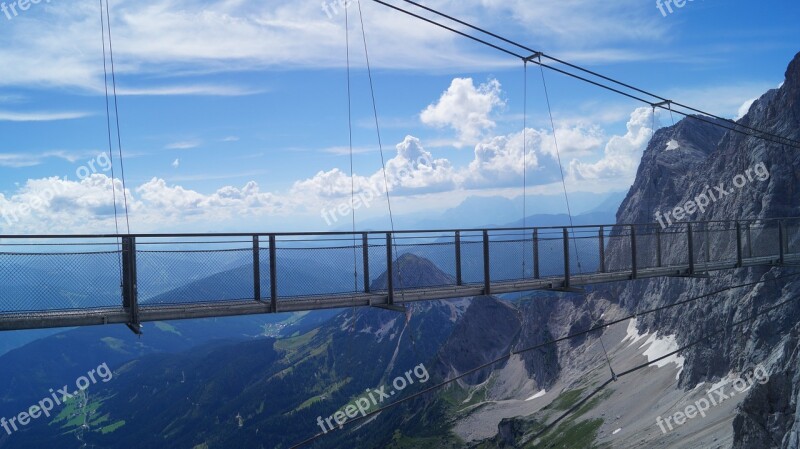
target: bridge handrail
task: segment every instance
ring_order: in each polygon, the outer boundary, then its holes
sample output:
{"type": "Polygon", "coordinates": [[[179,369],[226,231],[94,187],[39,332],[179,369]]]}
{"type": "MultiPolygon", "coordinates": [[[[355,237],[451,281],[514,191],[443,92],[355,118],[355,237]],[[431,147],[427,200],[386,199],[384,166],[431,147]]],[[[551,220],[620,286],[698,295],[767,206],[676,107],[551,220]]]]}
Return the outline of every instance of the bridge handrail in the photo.
{"type": "MultiPolygon", "coordinates": [[[[601,227],[611,229],[615,228],[653,226],[660,227],[657,221],[646,223],[630,223],[550,226],[475,228],[451,228],[416,230],[353,231],[301,232],[247,232],[225,233],[142,233],[120,234],[74,234],[52,235],[35,234],[29,235],[0,235],[0,239],[100,239],[132,237],[137,238],[186,238],[209,237],[266,237],[273,236],[280,237],[347,236],[359,235],[414,234],[451,233],[457,232],[466,233],[481,233],[485,231],[522,231],[576,229],[596,229],[601,227]]],[[[692,225],[718,223],[737,224],[748,224],[776,222],[791,220],[800,220],[800,217],[776,217],[768,218],[725,220],[689,221],[676,222],[666,228],[692,225]]]]}

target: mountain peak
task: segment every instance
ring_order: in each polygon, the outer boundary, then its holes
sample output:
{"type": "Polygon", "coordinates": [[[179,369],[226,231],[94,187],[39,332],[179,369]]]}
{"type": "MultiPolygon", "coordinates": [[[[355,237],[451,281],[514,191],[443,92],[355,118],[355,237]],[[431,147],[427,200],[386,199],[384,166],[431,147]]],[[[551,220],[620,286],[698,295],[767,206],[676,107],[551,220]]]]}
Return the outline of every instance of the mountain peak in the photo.
{"type": "Polygon", "coordinates": [[[793,88],[800,85],[800,53],[797,53],[794,58],[790,63],[785,74],[785,85],[789,87],[793,88]]]}
{"type": "MultiPolygon", "coordinates": [[[[395,288],[408,288],[429,287],[455,284],[453,277],[443,272],[441,269],[428,259],[409,253],[405,253],[396,259],[393,265],[393,283],[395,288]]],[[[384,273],[372,282],[371,289],[375,291],[385,290],[387,287],[387,272],[384,273]]]]}
{"type": "Polygon", "coordinates": [[[790,103],[794,103],[799,96],[800,98],[800,52],[794,56],[794,58],[786,69],[786,79],[784,82],[781,90],[786,91],[787,98],[789,99],[790,103]]]}
{"type": "Polygon", "coordinates": [[[654,212],[664,205],[673,204],[688,184],[691,175],[717,148],[725,133],[725,128],[713,126],[714,119],[700,119],[690,116],[669,127],[657,130],[643,154],[635,181],[617,212],[617,223],[633,223],[652,222],[654,212]]]}

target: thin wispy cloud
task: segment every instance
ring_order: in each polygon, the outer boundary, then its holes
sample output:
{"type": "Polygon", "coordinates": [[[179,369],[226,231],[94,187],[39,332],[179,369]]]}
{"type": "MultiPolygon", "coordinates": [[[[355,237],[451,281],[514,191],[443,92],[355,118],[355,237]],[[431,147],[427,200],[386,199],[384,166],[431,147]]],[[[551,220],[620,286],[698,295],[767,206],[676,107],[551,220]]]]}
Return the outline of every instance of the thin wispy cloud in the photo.
{"type": "MultiPolygon", "coordinates": [[[[350,154],[350,148],[347,146],[338,146],[334,147],[331,147],[320,150],[322,153],[331,154],[339,156],[345,156],[350,154]]],[[[353,154],[362,154],[374,152],[378,152],[378,149],[373,147],[354,147],[352,150],[353,154]]]]}
{"type": "Polygon", "coordinates": [[[0,167],[17,168],[32,167],[40,165],[49,159],[59,159],[74,163],[84,158],[90,158],[97,155],[100,151],[76,151],[52,150],[52,151],[33,153],[0,153],[0,167]]]}
{"type": "Polygon", "coordinates": [[[52,121],[73,120],[87,117],[93,114],[86,112],[27,112],[5,111],[0,110],[0,121],[17,122],[41,122],[52,121]]]}
{"type": "Polygon", "coordinates": [[[0,166],[10,168],[20,168],[36,166],[42,164],[42,158],[30,157],[29,155],[19,154],[11,154],[5,153],[0,155],[0,166]]]}
{"type": "Polygon", "coordinates": [[[190,175],[170,176],[169,179],[172,182],[186,182],[193,181],[216,180],[249,179],[267,174],[269,170],[254,170],[238,173],[205,173],[190,175]]]}
{"type": "Polygon", "coordinates": [[[773,83],[765,82],[741,82],[739,83],[719,84],[678,89],[673,89],[667,92],[668,98],[675,98],[677,102],[683,100],[693,106],[724,117],[735,118],[741,113],[740,109],[743,103],[752,99],[760,97],[763,93],[774,87],[773,83]]]}
{"type": "Polygon", "coordinates": [[[21,102],[25,100],[25,97],[21,95],[13,94],[2,94],[4,95],[0,95],[0,103],[17,103],[21,102]]]}
{"type": "Polygon", "coordinates": [[[159,86],[155,87],[119,88],[117,94],[125,96],[186,96],[190,95],[203,96],[245,96],[262,94],[267,91],[263,89],[246,88],[237,86],[213,85],[185,85],[183,86],[159,86]]]}
{"type": "MultiPolygon", "coordinates": [[[[317,68],[339,68],[344,66],[343,20],[330,20],[322,11],[318,3],[283,0],[265,3],[230,1],[206,1],[198,8],[170,0],[119,0],[111,11],[115,34],[115,53],[120,55],[117,67],[124,79],[139,75],[203,75],[241,71],[317,68]]],[[[482,24],[495,28],[501,24],[538,34],[520,37],[523,41],[540,42],[546,37],[543,50],[563,55],[573,51],[582,51],[596,62],[651,60],[655,52],[617,48],[609,39],[630,43],[662,41],[669,31],[667,23],[654,19],[652,9],[635,0],[604,2],[585,0],[538,5],[532,9],[528,0],[485,0],[478,2],[447,3],[446,11],[464,17],[482,17],[482,24]]],[[[0,85],[23,86],[76,87],[99,93],[103,91],[103,71],[97,34],[98,9],[93,3],[54,3],[48,7],[8,24],[0,38],[0,85]],[[27,38],[34,30],[41,30],[35,39],[27,38]],[[40,61],[58,61],[58,64],[44,64],[40,61]]],[[[364,2],[365,27],[369,30],[373,67],[419,70],[456,70],[467,67],[506,67],[514,62],[498,55],[485,53],[464,39],[371,2],[364,2]]],[[[117,94],[134,96],[153,95],[195,95],[238,96],[264,93],[263,89],[203,83],[148,87],[119,85],[117,94]]],[[[354,63],[363,66],[362,58],[354,58],[354,63]]]]}
{"type": "Polygon", "coordinates": [[[189,140],[187,141],[180,141],[168,144],[163,148],[174,150],[180,150],[193,149],[198,147],[203,143],[198,140],[189,140]]]}

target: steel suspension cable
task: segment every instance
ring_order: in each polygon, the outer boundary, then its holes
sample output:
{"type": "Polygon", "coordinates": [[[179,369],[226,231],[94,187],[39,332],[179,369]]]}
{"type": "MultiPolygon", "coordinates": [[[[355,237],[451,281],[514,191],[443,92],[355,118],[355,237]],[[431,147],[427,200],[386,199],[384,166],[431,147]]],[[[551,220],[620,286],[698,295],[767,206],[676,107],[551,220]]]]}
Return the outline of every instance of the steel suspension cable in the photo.
{"type": "MultiPolygon", "coordinates": [[[[402,265],[399,259],[399,252],[397,248],[397,243],[394,220],[384,153],[374,84],[374,79],[372,74],[363,15],[361,0],[358,0],[357,4],[359,13],[365,57],[366,66],[368,75],[374,120],[380,155],[384,185],[392,235],[394,258],[397,262],[398,282],[400,289],[401,298],[405,299],[402,279],[402,265]]],[[[403,301],[403,308],[405,311],[405,320],[413,350],[416,355],[417,351],[413,330],[410,325],[413,312],[412,308],[410,313],[405,301],[403,301]]],[[[393,276],[392,270],[387,270],[387,276],[393,276]]]]}
{"type": "Polygon", "coordinates": [[[525,258],[526,237],[525,233],[524,235],[527,222],[527,135],[527,113],[528,91],[528,61],[523,61],[524,69],[523,105],[523,132],[522,136],[523,140],[523,204],[522,211],[523,219],[522,223],[523,231],[523,235],[521,240],[522,250],[522,279],[526,277],[525,267],[526,269],[525,258]]]}
{"type": "Polygon", "coordinates": [[[352,246],[353,252],[354,274],[354,293],[358,293],[358,269],[356,245],[356,228],[355,205],[355,184],[353,140],[352,111],[351,65],[350,54],[349,12],[347,2],[345,2],[345,24],[346,46],[347,82],[347,88],[348,132],[349,158],[351,189],[350,196],[353,245],[352,246]]]}
{"type": "MultiPolygon", "coordinates": [[[[395,225],[389,187],[385,158],[382,141],[382,136],[381,132],[374,85],[374,79],[372,73],[364,23],[361,2],[360,0],[357,3],[359,10],[359,16],[361,24],[362,36],[364,48],[366,65],[369,82],[375,128],[377,137],[380,155],[385,194],[388,210],[390,222],[390,228],[392,232],[392,238],[395,239],[395,225]]],[[[394,240],[395,247],[396,252],[396,240],[394,240]]],[[[397,258],[397,253],[394,257],[397,258]]]]}
{"type": "MultiPolygon", "coordinates": [[[[557,131],[555,126],[549,94],[543,68],[540,64],[540,69],[544,92],[550,121],[560,174],[572,235],[572,240],[575,251],[577,266],[579,274],[583,274],[574,226],[573,217],[570,204],[568,191],[563,168],[557,136],[557,131]]],[[[602,334],[599,337],[600,344],[606,359],[607,364],[613,379],[616,376],[613,369],[610,358],[605,346],[602,334]]],[[[594,323],[597,321],[591,305],[588,309],[594,323]]],[[[564,254],[565,259],[568,258],[568,254],[564,254]]],[[[569,251],[568,245],[564,250],[569,251]]]]}
{"type": "MultiPolygon", "coordinates": [[[[119,155],[120,171],[126,223],[127,234],[130,234],[130,224],[126,182],[121,134],[118,100],[113,49],[110,13],[110,9],[108,0],[106,0],[106,25],[108,32],[108,41],[112,80],[114,103],[115,117],[117,136],[117,142],[119,155]]],[[[112,181],[112,190],[113,188],[113,179],[112,181]]]]}
{"type": "MultiPolygon", "coordinates": [[[[352,92],[350,47],[349,12],[348,2],[345,2],[344,8],[345,16],[346,58],[347,98],[348,132],[349,158],[351,187],[350,198],[351,203],[352,237],[352,242],[354,277],[354,294],[358,293],[358,268],[356,244],[355,194],[354,171],[353,133],[352,118],[352,92]]],[[[358,316],[358,309],[354,304],[351,310],[351,322],[349,328],[350,337],[351,342],[347,346],[345,354],[345,362],[351,359],[353,342],[358,316]]]]}
{"type": "MultiPolygon", "coordinates": [[[[747,318],[736,321],[704,336],[690,343],[657,358],[629,369],[613,376],[595,389],[588,395],[579,401],[553,421],[549,423],[532,437],[533,442],[553,428],[556,424],[572,414],[590,399],[611,383],[621,377],[629,375],[640,370],[644,369],[690,348],[698,345],[729,330],[755,320],[760,317],[770,313],[800,299],[795,297],[769,307],[747,318]]],[[[774,282],[783,277],[789,277],[798,275],[775,277],[770,281],[774,282]]]]}
{"type": "MultiPolygon", "coordinates": [[[[117,203],[116,186],[116,180],[114,164],[114,155],[112,139],[112,132],[109,91],[108,70],[106,51],[106,17],[104,13],[104,5],[103,0],[99,0],[101,29],[102,51],[103,61],[104,83],[106,118],[107,137],[109,158],[111,174],[111,181],[112,199],[114,214],[115,233],[119,236],[119,215],[117,203]]],[[[122,258],[123,254],[122,242],[120,238],[116,238],[115,242],[118,255],[118,265],[120,294],[122,294],[123,282],[124,275],[122,258]]]]}
{"type": "Polygon", "coordinates": [[[598,73],[531,49],[528,47],[433,9],[408,0],[405,1],[453,21],[533,53],[533,56],[525,57],[512,51],[430,19],[390,4],[380,0],[372,0],[375,2],[457,34],[512,56],[527,60],[554,71],[643,103],[667,110],[666,104],[674,104],[688,110],[708,117],[697,116],[683,111],[673,111],[687,118],[695,119],[737,133],[778,144],[783,144],[800,150],[800,141],[741,124],[729,119],[675,102],[641,89],[598,73]],[[660,100],[660,102],[654,102],[607,85],[535,60],[536,57],[543,57],[634,91],[660,100]],[[719,122],[731,123],[733,127],[726,126],[719,122]],[[717,121],[707,119],[716,119],[717,121]]]}
{"type": "Polygon", "coordinates": [[[547,59],[613,83],[626,88],[657,99],[664,103],[674,104],[685,109],[723,121],[728,122],[736,126],[743,128],[800,145],[800,141],[771,133],[739,123],[730,119],[718,116],[714,114],[673,101],[653,93],[578,65],[571,63],[536,50],[460,19],[419,3],[412,0],[402,0],[408,3],[479,32],[497,39],[547,59]]]}
{"type": "Polygon", "coordinates": [[[427,22],[455,33],[472,40],[486,45],[509,55],[522,59],[524,59],[524,56],[490,43],[489,42],[462,32],[419,15],[413,13],[398,7],[385,2],[382,0],[371,0],[373,1],[411,16],[423,21],[427,22]]]}
{"type": "MultiPolygon", "coordinates": [[[[567,212],[569,217],[570,227],[574,228],[573,217],[569,200],[568,190],[566,184],[562,161],[560,155],[560,151],[554,119],[547,85],[543,70],[540,65],[541,76],[544,90],[546,103],[548,110],[550,124],[553,134],[553,138],[562,186],[566,204],[567,212]]],[[[581,268],[579,257],[577,253],[577,245],[576,248],[576,255],[578,258],[578,268],[581,268]]],[[[577,244],[573,238],[573,242],[576,246],[577,244]]]]}
{"type": "MultiPolygon", "coordinates": [[[[647,214],[650,216],[651,210],[655,210],[656,206],[655,195],[655,189],[651,187],[653,180],[647,184],[647,190],[648,194],[646,200],[647,210],[647,214]]],[[[656,109],[654,105],[651,110],[652,115],[651,120],[651,138],[650,140],[651,144],[654,139],[656,131],[656,109]]]]}
{"type": "Polygon", "coordinates": [[[115,227],[115,233],[119,235],[119,223],[115,184],[116,179],[115,175],[112,134],[109,87],[106,48],[106,32],[104,8],[103,0],[99,0],[100,8],[101,33],[102,41],[103,66],[104,74],[105,101],[107,133],[109,152],[111,176],[112,197],[114,213],[115,227]]]}
{"type": "Polygon", "coordinates": [[[674,117],[672,109],[672,102],[668,103],[669,109],[671,120],[674,127],[676,123],[674,117]]]}

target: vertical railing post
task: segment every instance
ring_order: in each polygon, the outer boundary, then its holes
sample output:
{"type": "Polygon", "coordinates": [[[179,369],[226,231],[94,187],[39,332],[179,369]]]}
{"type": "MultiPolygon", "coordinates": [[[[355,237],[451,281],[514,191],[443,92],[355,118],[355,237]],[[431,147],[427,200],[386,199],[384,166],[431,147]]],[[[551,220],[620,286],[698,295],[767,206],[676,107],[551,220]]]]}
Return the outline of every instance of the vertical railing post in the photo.
{"type": "Polygon", "coordinates": [[[631,255],[632,261],[631,265],[632,269],[631,279],[637,279],[638,275],[637,253],[636,236],[636,232],[635,225],[630,225],[631,247],[631,255]]]}
{"type": "Polygon", "coordinates": [[[569,242],[568,228],[564,227],[563,230],[563,242],[564,264],[564,288],[568,290],[571,286],[570,273],[569,242]]]}
{"type": "Polygon", "coordinates": [[[278,309],[278,305],[277,301],[278,297],[277,272],[277,257],[276,236],[273,234],[269,236],[269,248],[270,270],[270,289],[271,307],[272,313],[277,313],[278,309]]]}
{"type": "Polygon", "coordinates": [[[694,251],[694,245],[692,229],[692,224],[687,222],[687,236],[688,242],[689,264],[689,274],[694,276],[695,272],[694,251]]]}
{"type": "Polygon", "coordinates": [[[736,244],[737,262],[736,264],[737,268],[741,268],[743,265],[743,251],[742,234],[742,230],[741,223],[737,221],[735,225],[736,227],[736,244]]]}
{"type": "Polygon", "coordinates": [[[489,250],[490,250],[488,230],[483,230],[483,247],[484,281],[484,295],[489,296],[491,293],[490,263],[490,257],[489,250]]]}
{"type": "Polygon", "coordinates": [[[598,235],[599,247],[599,273],[606,273],[605,250],[605,243],[604,226],[600,226],[598,235]]]}
{"type": "Polygon", "coordinates": [[[369,261],[369,237],[368,233],[362,233],[362,252],[363,266],[364,288],[364,293],[370,293],[370,284],[369,261]]]}
{"type": "Polygon", "coordinates": [[[662,234],[660,226],[655,228],[656,238],[656,251],[657,267],[659,268],[663,267],[662,248],[662,238],[661,236],[662,234]]]}
{"type": "Polygon", "coordinates": [[[748,257],[751,258],[755,256],[753,256],[752,241],[752,234],[751,230],[752,224],[753,223],[749,222],[747,224],[747,230],[748,252],[748,257]]]}
{"type": "Polygon", "coordinates": [[[461,256],[461,231],[455,231],[455,262],[456,280],[457,286],[463,285],[462,263],[461,256]]]}
{"type": "Polygon", "coordinates": [[[253,287],[254,297],[255,301],[261,301],[261,287],[260,254],[260,243],[258,235],[253,235],[253,269],[254,289],[253,287]]]}
{"type": "Polygon", "coordinates": [[[533,232],[533,275],[534,279],[540,279],[539,247],[540,249],[539,234],[538,229],[534,229],[533,232]]]}
{"type": "Polygon", "coordinates": [[[779,237],[779,262],[782,266],[785,262],[785,241],[784,243],[786,233],[785,230],[785,221],[780,219],[779,224],[779,233],[778,231],[779,237]]]}
{"type": "Polygon", "coordinates": [[[392,252],[393,254],[392,241],[392,234],[388,231],[386,234],[386,242],[387,272],[387,305],[394,305],[394,280],[393,259],[392,252]]]}
{"type": "Polygon", "coordinates": [[[122,238],[122,283],[123,307],[129,316],[127,325],[135,334],[141,334],[141,325],[139,319],[139,312],[136,261],[136,244],[135,237],[128,236],[122,238]]]}
{"type": "Polygon", "coordinates": [[[710,230],[709,232],[710,223],[708,222],[703,223],[704,234],[705,256],[705,260],[707,264],[711,262],[710,255],[710,248],[711,244],[710,237],[710,230]]]}

